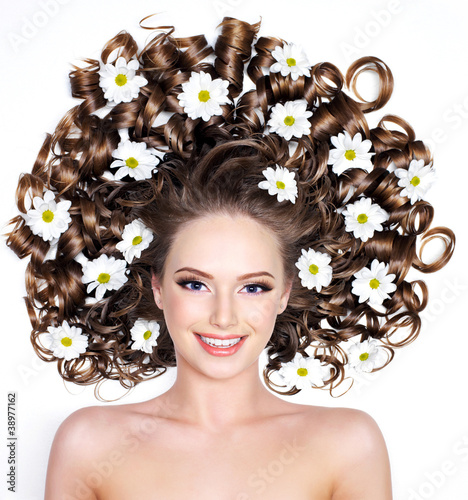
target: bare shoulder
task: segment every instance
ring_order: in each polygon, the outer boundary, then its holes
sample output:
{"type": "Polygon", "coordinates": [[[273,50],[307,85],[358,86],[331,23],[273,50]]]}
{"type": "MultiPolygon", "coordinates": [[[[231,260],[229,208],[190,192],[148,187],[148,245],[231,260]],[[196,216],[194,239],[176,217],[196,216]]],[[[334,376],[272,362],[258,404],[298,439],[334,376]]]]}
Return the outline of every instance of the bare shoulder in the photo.
{"type": "Polygon", "coordinates": [[[390,464],[387,449],[384,438],[380,429],[374,418],[364,411],[348,408],[310,407],[307,419],[315,430],[311,435],[315,446],[321,450],[324,457],[333,464],[334,475],[331,479],[333,486],[333,500],[392,500],[390,464]]]}
{"type": "Polygon", "coordinates": [[[98,473],[99,465],[105,458],[106,464],[115,454],[115,444],[119,438],[121,439],[130,423],[132,412],[128,405],[106,407],[102,406],[90,406],[75,411],[68,416],[57,429],[50,452],[46,480],[45,500],[52,500],[66,497],[79,498],[83,500],[96,500],[96,496],[90,479],[98,473]]]}
{"type": "Polygon", "coordinates": [[[377,423],[372,416],[361,410],[350,408],[327,408],[322,413],[326,421],[322,424],[329,428],[331,434],[330,438],[333,442],[340,443],[340,457],[353,456],[355,459],[357,455],[365,456],[369,454],[373,454],[378,449],[386,448],[384,439],[381,431],[377,423]]]}
{"type": "Polygon", "coordinates": [[[380,430],[376,422],[371,415],[361,410],[351,408],[335,407],[311,406],[308,413],[308,418],[316,421],[319,425],[328,427],[336,433],[337,431],[342,439],[347,433],[351,439],[356,433],[367,432],[380,434],[380,430]]]}
{"type": "Polygon", "coordinates": [[[54,440],[54,445],[58,446],[66,444],[70,450],[85,448],[88,453],[93,454],[97,452],[99,447],[108,434],[112,432],[117,423],[114,418],[119,418],[120,413],[117,407],[93,406],[83,408],[79,409],[70,414],[61,424],[57,430],[54,440]],[[100,440],[95,438],[99,436],[100,440]]]}

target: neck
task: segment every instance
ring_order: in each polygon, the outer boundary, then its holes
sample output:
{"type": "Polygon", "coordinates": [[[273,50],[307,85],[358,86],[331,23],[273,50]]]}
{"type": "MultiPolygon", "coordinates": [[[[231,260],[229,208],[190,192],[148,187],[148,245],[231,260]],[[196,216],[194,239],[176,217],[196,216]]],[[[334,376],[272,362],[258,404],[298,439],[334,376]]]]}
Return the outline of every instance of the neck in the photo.
{"type": "Polygon", "coordinates": [[[161,402],[165,402],[174,409],[172,413],[176,419],[209,430],[221,430],[228,427],[244,425],[251,423],[265,415],[272,406],[279,406],[282,401],[267,390],[259,377],[259,359],[241,372],[237,372],[233,375],[225,374],[209,374],[207,368],[203,371],[188,364],[181,356],[177,355],[177,377],[175,383],[168,391],[158,398],[161,402]]]}

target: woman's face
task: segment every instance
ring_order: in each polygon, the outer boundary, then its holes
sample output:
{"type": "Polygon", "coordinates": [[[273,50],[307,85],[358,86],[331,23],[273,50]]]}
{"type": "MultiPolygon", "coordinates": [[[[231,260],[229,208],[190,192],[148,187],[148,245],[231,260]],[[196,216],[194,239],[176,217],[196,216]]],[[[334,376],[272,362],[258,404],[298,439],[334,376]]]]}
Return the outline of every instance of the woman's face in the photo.
{"type": "Polygon", "coordinates": [[[192,366],[211,375],[215,373],[218,378],[227,377],[243,370],[257,360],[271,336],[277,316],[286,308],[291,286],[284,287],[284,272],[277,242],[270,230],[248,217],[219,215],[214,215],[193,221],[178,233],[167,258],[162,282],[153,276],[153,291],[157,305],[163,310],[166,323],[175,347],[177,362],[180,366],[181,357],[192,366]],[[201,336],[234,339],[244,337],[234,349],[211,348],[202,341],[201,336]]]}

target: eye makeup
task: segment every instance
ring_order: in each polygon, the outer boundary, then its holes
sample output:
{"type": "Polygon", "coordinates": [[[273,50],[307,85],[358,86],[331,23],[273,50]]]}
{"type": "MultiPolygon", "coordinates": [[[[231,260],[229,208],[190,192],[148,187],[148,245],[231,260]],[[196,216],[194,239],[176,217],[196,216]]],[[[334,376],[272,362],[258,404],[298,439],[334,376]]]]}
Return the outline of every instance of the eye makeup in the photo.
{"type": "MultiPolygon", "coordinates": [[[[243,288],[254,287],[261,288],[261,292],[256,292],[248,293],[248,295],[259,295],[270,291],[274,288],[265,280],[259,279],[254,282],[246,284],[243,288]]],[[[186,288],[188,284],[193,283],[198,283],[206,286],[197,276],[193,275],[188,275],[190,276],[185,276],[176,280],[176,283],[183,288],[186,288]]],[[[197,292],[201,290],[188,289],[191,291],[197,292]]]]}

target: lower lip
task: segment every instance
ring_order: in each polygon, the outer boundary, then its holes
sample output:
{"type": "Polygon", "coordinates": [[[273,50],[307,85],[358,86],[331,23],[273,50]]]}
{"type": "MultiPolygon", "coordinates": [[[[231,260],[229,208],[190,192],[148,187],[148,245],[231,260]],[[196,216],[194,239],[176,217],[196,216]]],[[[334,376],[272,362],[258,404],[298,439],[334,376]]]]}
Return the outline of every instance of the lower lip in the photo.
{"type": "Polygon", "coordinates": [[[247,336],[243,337],[239,342],[231,347],[227,348],[223,348],[213,347],[207,344],[202,340],[198,334],[195,335],[198,341],[205,350],[210,354],[216,356],[229,356],[233,354],[238,351],[245,341],[247,336]]]}

